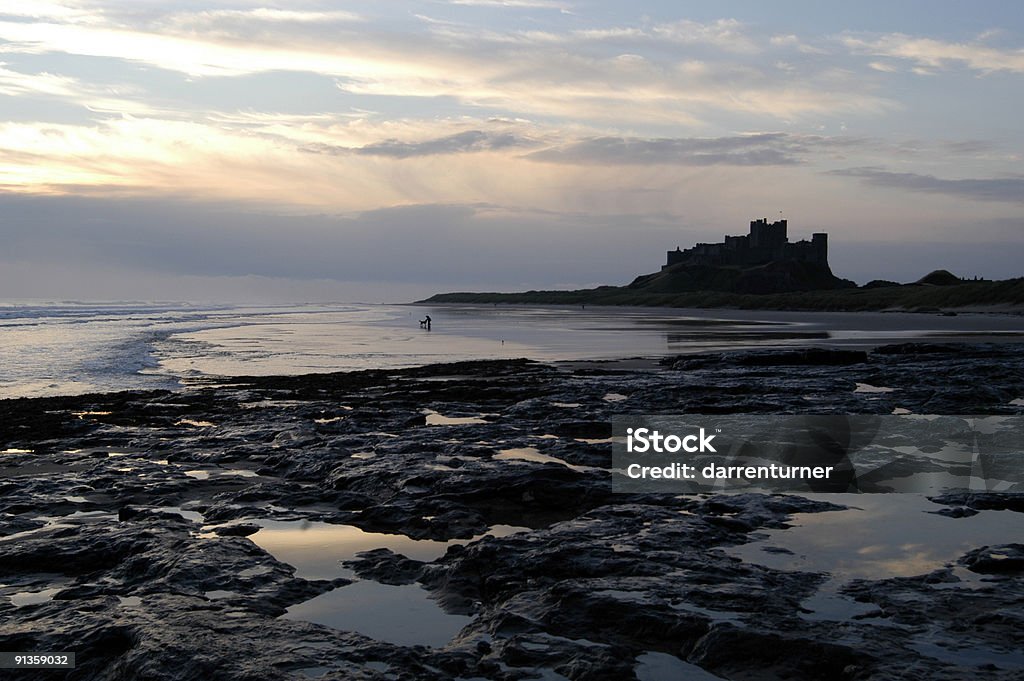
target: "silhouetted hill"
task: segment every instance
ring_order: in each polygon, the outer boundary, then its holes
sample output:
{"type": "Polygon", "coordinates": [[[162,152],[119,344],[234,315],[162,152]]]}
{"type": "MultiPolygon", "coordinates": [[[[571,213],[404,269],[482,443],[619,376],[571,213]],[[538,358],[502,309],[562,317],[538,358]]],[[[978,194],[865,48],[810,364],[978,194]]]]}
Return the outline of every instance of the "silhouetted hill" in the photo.
{"type": "Polygon", "coordinates": [[[876,279],[869,282],[863,285],[862,288],[869,289],[877,288],[896,287],[902,286],[902,284],[893,281],[876,279]]]}
{"type": "Polygon", "coordinates": [[[951,309],[1008,306],[1024,307],[1024,277],[1000,281],[962,281],[954,285],[875,283],[871,286],[765,294],[756,294],[708,290],[676,292],[668,289],[677,284],[670,273],[668,279],[651,274],[640,278],[627,286],[607,286],[571,291],[532,291],[516,293],[453,293],[439,294],[420,302],[437,303],[531,304],[664,306],[671,307],[842,311],[899,310],[934,312],[951,309]]]}
{"type": "Polygon", "coordinates": [[[944,269],[935,270],[918,280],[918,284],[937,286],[952,286],[961,284],[963,281],[955,275],[944,269]]]}
{"type": "Polygon", "coordinates": [[[678,264],[667,267],[656,273],[640,276],[626,287],[632,290],[654,293],[676,293],[708,291],[757,295],[818,290],[830,290],[857,287],[854,282],[835,277],[827,265],[795,261],[777,261],[747,268],[700,265],[678,264]]]}

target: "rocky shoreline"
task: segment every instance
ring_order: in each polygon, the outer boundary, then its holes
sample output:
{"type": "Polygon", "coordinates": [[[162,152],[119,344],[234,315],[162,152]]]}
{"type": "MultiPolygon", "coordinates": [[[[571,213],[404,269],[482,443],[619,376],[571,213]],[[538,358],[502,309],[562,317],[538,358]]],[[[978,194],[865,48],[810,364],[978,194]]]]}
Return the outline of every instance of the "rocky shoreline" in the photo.
{"type": "MultiPolygon", "coordinates": [[[[849,617],[815,618],[806,603],[830,577],[826,572],[785,570],[739,559],[732,551],[810,515],[844,513],[845,501],[761,494],[671,496],[612,494],[609,481],[611,416],[628,413],[864,413],[1022,414],[1024,346],[904,344],[866,353],[831,350],[760,351],[679,357],[646,369],[604,363],[542,364],[521,360],[459,363],[410,369],[280,377],[240,377],[174,392],[138,392],[0,401],[0,651],[76,651],[74,671],[8,671],[12,678],[131,679],[712,679],[1016,679],[1024,666],[1024,547],[1010,531],[1000,544],[979,545],[921,574],[844,582],[838,596],[858,606],[849,617]],[[301,605],[361,584],[424,592],[440,613],[464,623],[446,645],[410,645],[301,619],[301,605]],[[345,558],[333,574],[312,576],[260,543],[273,527],[289,523],[357,528],[371,549],[345,558]],[[407,556],[402,546],[438,546],[430,556],[407,556]],[[859,391],[858,385],[885,386],[886,391],[859,391]]],[[[1017,494],[952,493],[923,502],[953,531],[980,514],[1019,514],[1024,508],[1017,494]]]]}

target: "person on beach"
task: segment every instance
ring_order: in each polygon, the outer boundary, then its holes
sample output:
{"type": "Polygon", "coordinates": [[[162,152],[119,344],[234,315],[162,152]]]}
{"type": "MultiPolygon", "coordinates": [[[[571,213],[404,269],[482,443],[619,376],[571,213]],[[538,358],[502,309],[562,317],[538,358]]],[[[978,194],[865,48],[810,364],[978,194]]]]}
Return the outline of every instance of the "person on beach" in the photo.
{"type": "Polygon", "coordinates": [[[424,319],[420,321],[420,326],[429,330],[431,329],[431,317],[427,314],[424,319]]]}

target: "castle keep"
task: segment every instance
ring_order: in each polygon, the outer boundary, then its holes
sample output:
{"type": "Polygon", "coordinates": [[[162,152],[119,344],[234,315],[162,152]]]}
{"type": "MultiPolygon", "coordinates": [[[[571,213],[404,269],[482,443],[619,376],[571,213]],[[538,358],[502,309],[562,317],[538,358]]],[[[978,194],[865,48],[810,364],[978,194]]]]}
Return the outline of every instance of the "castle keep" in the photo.
{"type": "Polygon", "coordinates": [[[742,236],[725,236],[722,243],[699,243],[690,249],[668,251],[666,264],[662,269],[681,263],[695,265],[748,267],[777,261],[804,262],[828,267],[827,256],[827,233],[813,233],[810,241],[805,240],[789,243],[787,235],[787,220],[783,219],[772,223],[763,218],[751,222],[749,234],[742,236]]]}

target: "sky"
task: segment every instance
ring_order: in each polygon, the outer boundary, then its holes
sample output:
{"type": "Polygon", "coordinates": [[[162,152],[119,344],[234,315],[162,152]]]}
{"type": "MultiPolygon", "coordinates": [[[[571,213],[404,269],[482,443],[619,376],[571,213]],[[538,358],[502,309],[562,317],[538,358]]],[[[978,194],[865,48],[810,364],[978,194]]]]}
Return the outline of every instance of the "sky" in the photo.
{"type": "Polygon", "coordinates": [[[1024,276],[1024,5],[1016,1],[772,1],[452,0],[308,1],[0,0],[0,298],[402,301],[448,290],[514,290],[620,284],[661,267],[667,250],[745,233],[753,218],[788,219],[791,241],[828,231],[833,272],[861,283],[877,278],[911,281],[941,266],[967,278],[1024,276]]]}

